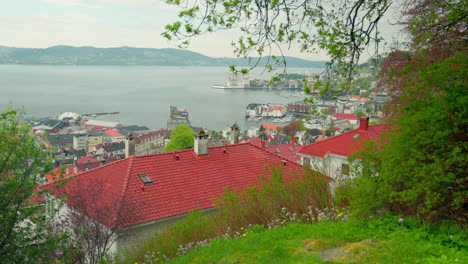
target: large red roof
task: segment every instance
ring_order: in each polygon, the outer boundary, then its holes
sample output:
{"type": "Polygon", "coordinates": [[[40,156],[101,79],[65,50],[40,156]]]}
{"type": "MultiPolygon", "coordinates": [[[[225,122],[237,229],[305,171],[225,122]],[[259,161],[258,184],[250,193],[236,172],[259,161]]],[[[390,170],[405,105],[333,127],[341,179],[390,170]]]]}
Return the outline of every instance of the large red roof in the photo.
{"type": "Polygon", "coordinates": [[[249,143],[211,147],[208,154],[199,156],[192,150],[184,150],[177,153],[162,153],[137,156],[133,156],[84,172],[76,176],[62,188],[55,189],[53,183],[43,187],[51,190],[56,197],[65,194],[68,198],[66,203],[80,211],[84,211],[91,217],[111,228],[117,228],[139,224],[182,214],[195,210],[210,208],[215,206],[213,199],[221,196],[225,188],[243,188],[247,186],[257,184],[259,175],[268,175],[265,165],[284,165],[284,175],[300,174],[304,172],[305,168],[291,161],[249,143]],[[141,178],[143,173],[154,183],[146,186],[141,178]],[[96,204],[93,209],[86,205],[96,204]],[[83,199],[94,200],[84,202],[83,199]]]}
{"type": "Polygon", "coordinates": [[[119,132],[115,130],[106,130],[103,132],[112,137],[120,137],[125,136],[119,132]]]}
{"type": "Polygon", "coordinates": [[[81,164],[94,163],[99,162],[99,160],[95,158],[91,157],[83,157],[77,160],[77,164],[81,164]]]}
{"type": "Polygon", "coordinates": [[[371,140],[377,140],[384,130],[389,127],[381,123],[381,125],[372,125],[365,129],[356,129],[336,136],[330,137],[303,147],[299,152],[299,153],[307,155],[319,157],[323,157],[330,153],[343,156],[349,156],[357,151],[362,149],[366,141],[371,140]]]}
{"type": "Polygon", "coordinates": [[[340,119],[351,120],[358,120],[358,117],[356,115],[352,114],[335,114],[331,115],[331,117],[335,117],[340,119]]]}
{"type": "Polygon", "coordinates": [[[302,147],[303,146],[297,143],[292,143],[290,144],[275,145],[273,146],[267,147],[266,150],[281,156],[287,159],[292,160],[296,162],[300,162],[301,158],[297,153],[302,147]]]}

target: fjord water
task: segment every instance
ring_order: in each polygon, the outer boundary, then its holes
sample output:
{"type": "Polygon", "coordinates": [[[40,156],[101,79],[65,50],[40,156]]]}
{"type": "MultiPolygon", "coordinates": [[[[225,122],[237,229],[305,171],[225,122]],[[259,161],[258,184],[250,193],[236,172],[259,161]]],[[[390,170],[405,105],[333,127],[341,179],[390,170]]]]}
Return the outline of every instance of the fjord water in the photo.
{"type": "MultiPolygon", "coordinates": [[[[192,125],[219,130],[237,121],[243,130],[258,124],[245,121],[245,108],[250,103],[287,103],[304,99],[291,96],[301,91],[295,90],[233,90],[213,89],[212,84],[225,84],[228,67],[124,66],[42,66],[0,65],[0,111],[4,110],[10,103],[15,107],[23,107],[29,116],[40,117],[57,116],[64,112],[90,113],[119,111],[121,114],[103,116],[98,119],[120,122],[125,125],[145,125],[152,129],[165,128],[170,104],[188,109],[192,125]]],[[[291,72],[314,73],[321,69],[296,68],[287,70],[291,72]]],[[[270,78],[268,74],[261,75],[260,69],[250,77],[270,78]]]]}

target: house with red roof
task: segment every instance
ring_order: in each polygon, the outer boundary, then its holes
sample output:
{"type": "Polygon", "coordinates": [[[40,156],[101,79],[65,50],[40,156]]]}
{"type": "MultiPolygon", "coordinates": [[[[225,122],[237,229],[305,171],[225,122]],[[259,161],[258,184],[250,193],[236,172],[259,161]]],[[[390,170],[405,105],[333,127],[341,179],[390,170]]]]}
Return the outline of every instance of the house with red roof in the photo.
{"type": "Polygon", "coordinates": [[[103,134],[103,142],[108,143],[112,143],[125,141],[125,135],[121,134],[120,132],[116,130],[108,129],[109,130],[105,130],[103,134]]]}
{"type": "Polygon", "coordinates": [[[64,166],[55,168],[48,172],[45,176],[47,181],[46,183],[52,183],[59,180],[75,175],[82,171],[79,170],[77,166],[71,165],[68,165],[64,166]]]}
{"type": "Polygon", "coordinates": [[[358,121],[358,117],[356,115],[352,114],[335,114],[331,115],[332,119],[337,120],[346,120],[350,122],[350,124],[357,124],[358,121]]]}
{"type": "Polygon", "coordinates": [[[360,119],[359,128],[339,135],[323,139],[311,144],[304,146],[298,153],[302,158],[302,164],[310,164],[311,168],[321,172],[333,178],[342,175],[351,175],[350,170],[350,165],[347,158],[351,155],[362,149],[369,140],[376,141],[382,134],[386,130],[390,128],[384,124],[374,125],[369,125],[369,117],[361,117],[360,119]]]}
{"type": "MultiPolygon", "coordinates": [[[[132,246],[136,241],[162,231],[167,226],[184,217],[193,210],[209,211],[215,209],[214,198],[221,196],[225,188],[239,190],[246,187],[258,184],[260,175],[268,176],[271,172],[266,165],[277,167],[282,166],[285,180],[293,180],[295,176],[314,172],[287,158],[249,143],[241,143],[222,146],[208,147],[208,134],[201,133],[195,136],[194,148],[175,152],[131,156],[75,175],[60,188],[55,188],[55,182],[42,187],[51,192],[51,203],[56,201],[53,197],[65,198],[66,205],[62,215],[71,210],[77,211],[99,222],[108,230],[116,230],[111,252],[119,252],[132,246]]],[[[127,145],[129,154],[133,152],[130,136],[127,145]]]]}
{"type": "Polygon", "coordinates": [[[279,126],[268,124],[262,123],[261,126],[263,126],[266,131],[272,131],[276,132],[276,131],[278,127],[279,126]]]}

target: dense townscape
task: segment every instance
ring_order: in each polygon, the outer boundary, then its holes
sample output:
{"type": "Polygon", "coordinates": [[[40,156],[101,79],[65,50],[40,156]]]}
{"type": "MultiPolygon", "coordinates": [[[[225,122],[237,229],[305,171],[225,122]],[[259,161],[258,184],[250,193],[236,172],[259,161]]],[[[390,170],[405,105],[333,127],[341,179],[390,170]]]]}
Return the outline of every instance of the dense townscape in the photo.
{"type": "Polygon", "coordinates": [[[167,0],[165,8],[150,1],[51,1],[30,3],[38,15],[26,16],[23,1],[11,1],[0,10],[5,17],[5,36],[0,36],[0,65],[0,88],[10,102],[0,108],[0,264],[70,263],[74,264],[249,263],[468,263],[468,115],[467,2],[455,0],[403,0],[399,3],[379,0],[309,1],[254,0],[191,1],[167,0]],[[81,43],[77,20],[92,36],[92,43],[120,38],[130,43],[142,33],[146,41],[163,42],[150,36],[159,27],[158,37],[179,42],[179,48],[187,48],[198,35],[207,34],[201,48],[209,54],[224,45],[209,35],[231,29],[233,53],[242,58],[217,58],[178,49],[73,47],[60,45],[73,34],[73,44],[81,43]],[[379,49],[387,36],[378,30],[391,11],[405,39],[379,49]],[[38,42],[50,39],[56,31],[59,37],[50,48],[17,48],[2,46],[15,41],[38,42]],[[312,61],[286,56],[294,47],[307,57],[321,51],[328,61],[312,61]],[[223,71],[209,67],[230,65],[225,83],[210,83],[212,76],[219,82],[223,71]],[[102,23],[117,23],[118,38],[113,37],[102,23]],[[175,21],[160,28],[163,17],[175,15],[175,21]],[[253,78],[255,67],[263,67],[267,75],[253,78]],[[26,111],[33,104],[40,117],[26,111]],[[291,66],[305,68],[287,73],[291,66]],[[273,76],[278,67],[284,71],[273,76]]]}

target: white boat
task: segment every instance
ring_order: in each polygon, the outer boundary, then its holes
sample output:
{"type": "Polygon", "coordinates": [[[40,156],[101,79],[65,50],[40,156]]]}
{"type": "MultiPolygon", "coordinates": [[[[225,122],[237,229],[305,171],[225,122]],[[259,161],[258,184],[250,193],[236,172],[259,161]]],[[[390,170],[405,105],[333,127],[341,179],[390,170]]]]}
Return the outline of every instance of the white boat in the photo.
{"type": "Polygon", "coordinates": [[[242,89],[249,88],[250,84],[250,79],[247,77],[242,76],[238,75],[228,74],[226,78],[226,84],[224,85],[213,85],[212,87],[216,89],[242,89]]]}

